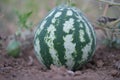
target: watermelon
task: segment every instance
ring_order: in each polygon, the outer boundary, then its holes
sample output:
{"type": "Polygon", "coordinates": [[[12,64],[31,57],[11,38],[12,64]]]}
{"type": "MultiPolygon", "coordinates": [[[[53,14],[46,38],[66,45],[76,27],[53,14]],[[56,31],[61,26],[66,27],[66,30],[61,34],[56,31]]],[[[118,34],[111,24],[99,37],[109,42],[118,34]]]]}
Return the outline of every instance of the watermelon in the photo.
{"type": "Polygon", "coordinates": [[[21,44],[19,41],[15,40],[11,40],[8,45],[6,49],[8,55],[13,57],[16,58],[20,56],[20,50],[21,52],[20,48],[21,44]]]}
{"type": "Polygon", "coordinates": [[[94,53],[96,45],[96,41],[95,34],[93,27],[80,10],[74,7],[63,5],[56,7],[48,13],[48,14],[38,25],[35,32],[34,40],[34,44],[35,54],[42,65],[48,68],[50,68],[51,63],[52,64],[58,67],[63,66],[64,66],[68,69],[73,70],[75,70],[79,68],[84,64],[90,60],[94,53]]]}

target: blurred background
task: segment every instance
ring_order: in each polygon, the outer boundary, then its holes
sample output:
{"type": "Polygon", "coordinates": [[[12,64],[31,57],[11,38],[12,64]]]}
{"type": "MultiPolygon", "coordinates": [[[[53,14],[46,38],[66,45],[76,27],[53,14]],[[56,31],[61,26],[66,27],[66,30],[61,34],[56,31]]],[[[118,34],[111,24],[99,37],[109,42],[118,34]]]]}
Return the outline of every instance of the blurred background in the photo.
{"type": "MultiPolygon", "coordinates": [[[[50,10],[56,6],[61,4],[65,2],[65,0],[0,0],[0,34],[14,34],[19,26],[22,26],[18,24],[18,23],[21,18],[20,16],[25,16],[25,14],[29,14],[29,13],[31,14],[26,17],[27,18],[25,23],[30,25],[27,26],[31,26],[33,28],[39,23],[50,10]]],[[[101,16],[102,16],[104,10],[105,4],[105,3],[100,2],[97,0],[72,0],[72,4],[76,7],[80,9],[87,17],[89,20],[90,21],[94,24],[95,23],[97,18],[101,16]]],[[[109,8],[108,13],[107,11],[107,16],[112,17],[119,18],[120,14],[120,7],[116,6],[109,8]]],[[[115,0],[118,2],[120,2],[120,0],[115,0]]],[[[23,23],[24,25],[24,22],[23,23]]]]}

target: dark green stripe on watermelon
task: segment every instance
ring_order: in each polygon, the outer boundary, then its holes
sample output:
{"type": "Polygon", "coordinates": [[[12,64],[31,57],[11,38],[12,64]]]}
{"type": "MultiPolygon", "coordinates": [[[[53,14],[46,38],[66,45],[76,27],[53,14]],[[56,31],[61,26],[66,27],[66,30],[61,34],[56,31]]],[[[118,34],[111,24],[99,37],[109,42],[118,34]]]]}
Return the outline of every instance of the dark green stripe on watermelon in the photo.
{"type": "Polygon", "coordinates": [[[40,43],[40,49],[41,47],[40,53],[43,59],[43,63],[45,64],[47,68],[50,68],[50,65],[53,64],[53,60],[50,53],[49,52],[49,48],[44,39],[47,33],[47,28],[50,26],[52,17],[53,17],[55,13],[54,11],[53,15],[47,18],[47,22],[44,26],[44,28],[37,37],[38,39],[39,37],[40,43]]]}
{"type": "MultiPolygon", "coordinates": [[[[84,21],[86,21],[87,26],[88,26],[91,33],[90,35],[92,36],[93,40],[92,39],[91,51],[87,54],[89,54],[88,59],[89,60],[90,60],[93,54],[90,53],[94,53],[96,44],[96,40],[95,33],[92,26],[89,22],[84,16],[85,15],[81,16],[82,17],[84,21]]],[[[79,11],[79,13],[80,13],[80,12],[79,11]]]]}
{"type": "MultiPolygon", "coordinates": [[[[58,56],[59,59],[62,65],[65,65],[66,61],[64,57],[65,56],[65,52],[64,43],[63,36],[67,35],[66,34],[63,30],[63,24],[60,23],[64,23],[66,19],[65,17],[66,13],[66,9],[62,11],[62,15],[58,18],[56,18],[56,23],[55,21],[54,25],[56,28],[55,34],[56,38],[54,41],[54,48],[56,49],[58,56]]],[[[58,9],[58,11],[59,11],[59,10],[58,9]]],[[[56,13],[57,13],[57,12],[56,11],[56,13]]]]}

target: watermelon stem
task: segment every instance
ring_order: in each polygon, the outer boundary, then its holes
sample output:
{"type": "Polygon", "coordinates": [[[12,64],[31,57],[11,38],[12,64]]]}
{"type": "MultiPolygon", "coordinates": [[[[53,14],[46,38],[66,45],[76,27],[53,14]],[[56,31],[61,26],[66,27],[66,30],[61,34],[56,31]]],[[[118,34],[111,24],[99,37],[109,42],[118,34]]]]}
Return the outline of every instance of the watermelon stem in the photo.
{"type": "Polygon", "coordinates": [[[67,0],[67,5],[70,6],[71,6],[71,0],[67,0]]]}

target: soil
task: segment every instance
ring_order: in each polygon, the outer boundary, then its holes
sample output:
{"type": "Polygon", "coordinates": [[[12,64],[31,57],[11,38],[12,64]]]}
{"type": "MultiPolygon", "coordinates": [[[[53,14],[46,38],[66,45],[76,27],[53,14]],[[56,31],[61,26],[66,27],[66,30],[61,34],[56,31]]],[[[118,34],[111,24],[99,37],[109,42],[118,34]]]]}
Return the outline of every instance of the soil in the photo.
{"type": "Polygon", "coordinates": [[[4,47],[5,44],[3,43],[4,44],[0,45],[0,80],[120,80],[120,49],[116,49],[105,47],[100,47],[95,51],[95,55],[93,57],[88,63],[78,70],[73,72],[73,71],[68,70],[64,67],[62,67],[58,68],[52,65],[51,64],[51,69],[47,69],[43,68],[41,64],[39,63],[34,54],[34,52],[33,48],[25,49],[27,50],[23,51],[20,57],[16,58],[11,57],[7,55],[5,50],[4,47]]]}

